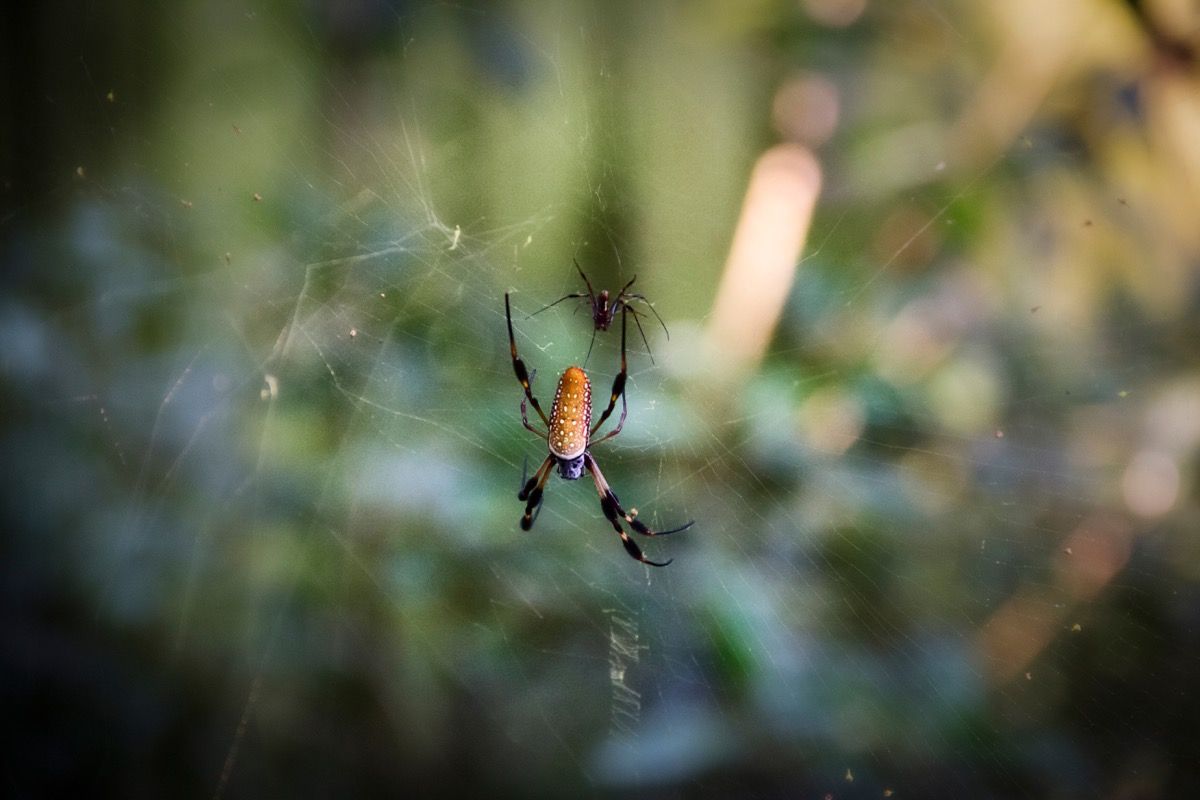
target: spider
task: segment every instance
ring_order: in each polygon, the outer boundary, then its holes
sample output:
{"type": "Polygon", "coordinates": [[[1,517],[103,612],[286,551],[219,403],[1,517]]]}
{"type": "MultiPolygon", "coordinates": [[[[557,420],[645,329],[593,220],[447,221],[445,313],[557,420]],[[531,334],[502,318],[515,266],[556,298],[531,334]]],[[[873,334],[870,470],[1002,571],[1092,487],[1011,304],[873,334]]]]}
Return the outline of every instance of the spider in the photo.
{"type": "Polygon", "coordinates": [[[610,299],[610,292],[606,289],[596,293],[577,260],[573,258],[573,263],[584,281],[588,292],[576,292],[565,295],[552,303],[530,314],[528,318],[540,313],[568,299],[587,298],[591,310],[594,326],[585,363],[590,355],[597,331],[607,331],[619,310],[626,310],[634,314],[634,319],[652,362],[653,357],[639,319],[639,312],[631,306],[630,301],[639,300],[646,304],[659,322],[669,340],[669,333],[661,317],[643,294],[627,292],[636,279],[636,275],[625,284],[614,298],[610,299]]]}
{"type": "Polygon", "coordinates": [[[505,293],[506,316],[513,368],[525,394],[520,406],[523,426],[547,442],[549,453],[537,471],[524,484],[516,497],[527,504],[520,525],[523,530],[531,530],[542,502],[544,487],[555,464],[563,480],[578,480],[586,469],[591,475],[598,491],[602,511],[620,537],[626,552],[640,562],[659,568],[672,562],[658,562],[647,559],[620,524],[622,518],[637,532],[646,536],[668,535],[690,528],[695,520],[673,529],[654,532],[637,519],[637,510],[625,511],[601,472],[589,448],[620,433],[627,415],[625,388],[627,373],[626,350],[626,316],[622,314],[621,367],[613,382],[609,403],[594,426],[589,427],[591,419],[591,386],[587,373],[578,366],[568,366],[559,380],[548,419],[531,389],[532,377],[518,353],[513,331],[509,296],[505,293]],[[615,428],[597,439],[594,435],[612,413],[618,398],[622,400],[622,412],[615,428]],[[547,428],[545,432],[530,424],[527,414],[527,403],[531,403],[547,428]]]}

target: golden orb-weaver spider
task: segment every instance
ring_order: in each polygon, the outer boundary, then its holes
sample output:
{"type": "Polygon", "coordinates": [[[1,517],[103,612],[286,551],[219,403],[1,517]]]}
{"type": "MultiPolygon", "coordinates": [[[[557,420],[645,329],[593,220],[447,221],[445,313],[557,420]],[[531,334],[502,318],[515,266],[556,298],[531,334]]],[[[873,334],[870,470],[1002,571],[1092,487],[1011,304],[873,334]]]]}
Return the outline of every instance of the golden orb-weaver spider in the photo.
{"type": "Polygon", "coordinates": [[[614,380],[609,402],[597,423],[589,428],[591,419],[591,388],[587,373],[578,366],[569,366],[560,377],[548,419],[531,389],[531,376],[518,353],[513,331],[509,295],[505,293],[506,316],[513,368],[526,394],[521,403],[522,424],[529,430],[547,442],[549,453],[534,475],[525,481],[517,497],[527,505],[520,523],[522,530],[531,530],[541,505],[544,487],[555,464],[564,480],[578,480],[586,469],[592,476],[599,494],[602,511],[620,537],[626,551],[633,558],[648,565],[662,567],[672,562],[655,562],[646,557],[620,524],[622,518],[637,532],[646,536],[666,535],[690,528],[694,520],[674,529],[653,531],[636,518],[636,509],[626,512],[601,472],[588,448],[620,433],[627,415],[625,388],[627,373],[626,348],[626,315],[622,313],[621,368],[614,380]],[[612,412],[619,397],[622,402],[622,412],[616,427],[598,439],[593,438],[612,412]],[[532,404],[546,427],[546,431],[537,430],[527,419],[527,402],[532,404]]]}
{"type": "Polygon", "coordinates": [[[640,322],[640,314],[630,303],[634,300],[639,300],[645,304],[655,316],[669,339],[669,331],[657,311],[644,295],[628,291],[636,279],[636,275],[627,282],[614,297],[610,298],[610,292],[606,289],[595,292],[589,280],[576,259],[572,259],[574,264],[585,283],[588,292],[574,292],[566,295],[534,312],[529,317],[536,315],[568,299],[587,299],[593,321],[593,331],[585,363],[590,355],[597,331],[607,331],[619,311],[632,313],[647,352],[653,363],[653,357],[640,322]]]}

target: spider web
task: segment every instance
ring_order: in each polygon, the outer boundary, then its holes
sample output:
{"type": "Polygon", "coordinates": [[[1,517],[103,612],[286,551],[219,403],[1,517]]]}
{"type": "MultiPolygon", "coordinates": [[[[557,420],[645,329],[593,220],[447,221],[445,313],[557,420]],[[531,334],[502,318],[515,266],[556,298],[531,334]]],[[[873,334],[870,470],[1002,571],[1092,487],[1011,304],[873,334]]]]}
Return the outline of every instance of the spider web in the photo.
{"type": "MultiPolygon", "coordinates": [[[[955,153],[943,135],[985,73],[985,32],[957,23],[959,4],[919,2],[871,12],[859,29],[819,28],[820,15],[855,3],[811,3],[808,15],[674,18],[658,5],[620,26],[574,7],[551,15],[442,6],[402,13],[381,2],[288,17],[281,12],[191,9],[172,29],[168,102],[156,108],[140,86],[109,88],[81,44],[67,86],[93,104],[82,116],[109,141],[91,148],[83,130],[60,157],[81,163],[42,228],[64,244],[27,243],[61,268],[3,310],[13,399],[23,425],[7,435],[13,493],[28,510],[13,548],[33,622],[9,632],[31,658],[16,673],[30,717],[54,706],[49,732],[22,746],[38,758],[49,741],[117,785],[184,786],[213,796],[393,788],[720,792],[842,797],[1172,793],[1196,785],[1185,724],[1196,703],[1194,492],[1200,392],[1188,349],[1195,262],[1133,175],[1104,173],[1053,106],[989,154],[955,153]],[[761,366],[739,374],[716,369],[702,343],[747,175],[770,140],[763,97],[739,88],[802,69],[838,75],[849,132],[822,151],[826,189],[783,317],[761,366]],[[534,531],[518,530],[521,467],[544,458],[544,444],[522,429],[505,332],[503,294],[511,290],[518,344],[547,410],[557,376],[589,351],[587,310],[569,303],[527,316],[579,286],[573,256],[601,289],[633,277],[671,329],[629,333],[628,422],[593,453],[624,504],[654,529],[698,521],[679,536],[638,540],[650,558],[675,560],[660,571],[631,562],[603,516],[591,481],[551,481],[534,531]],[[921,41],[958,54],[945,83],[926,81],[921,41]],[[63,727],[118,722],[103,747],[63,727]],[[236,44],[212,50],[188,25],[236,44]]],[[[620,364],[616,330],[598,335],[586,366],[600,397],[620,364]]]]}

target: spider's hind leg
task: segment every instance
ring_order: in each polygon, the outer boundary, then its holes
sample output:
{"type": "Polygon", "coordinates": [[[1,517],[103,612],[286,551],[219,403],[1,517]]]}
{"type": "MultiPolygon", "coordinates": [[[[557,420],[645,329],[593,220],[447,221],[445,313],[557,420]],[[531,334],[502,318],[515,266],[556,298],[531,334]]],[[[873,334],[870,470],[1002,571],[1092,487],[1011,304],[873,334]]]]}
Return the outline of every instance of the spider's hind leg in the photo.
{"type": "MultiPolygon", "coordinates": [[[[672,563],[672,558],[662,563],[647,559],[640,548],[628,535],[621,525],[620,520],[623,515],[639,532],[647,531],[647,535],[656,535],[621,510],[616,498],[590,454],[585,454],[586,464],[593,477],[599,494],[603,513],[619,536],[626,551],[633,558],[650,566],[662,567],[672,563]]],[[[683,527],[666,533],[682,530],[694,523],[690,522],[683,527]]]]}
{"type": "Polygon", "coordinates": [[[518,499],[527,501],[525,511],[520,521],[521,528],[527,531],[531,529],[540,510],[543,497],[544,487],[551,473],[551,468],[554,462],[553,456],[548,456],[533,476],[526,481],[518,494],[518,499]]]}

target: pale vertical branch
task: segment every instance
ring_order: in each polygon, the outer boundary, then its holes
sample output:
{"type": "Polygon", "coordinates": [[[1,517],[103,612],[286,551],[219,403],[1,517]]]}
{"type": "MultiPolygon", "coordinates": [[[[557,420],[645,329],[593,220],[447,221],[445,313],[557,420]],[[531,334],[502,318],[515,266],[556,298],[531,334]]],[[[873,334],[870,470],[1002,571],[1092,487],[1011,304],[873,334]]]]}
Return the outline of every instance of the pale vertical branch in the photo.
{"type": "Polygon", "coordinates": [[[721,354],[723,367],[751,368],[761,361],[781,316],[808,233],[821,183],[821,170],[815,156],[803,146],[784,143],[772,148],[761,156],[753,169],[740,216],[708,325],[707,335],[714,352],[721,354]]]}

